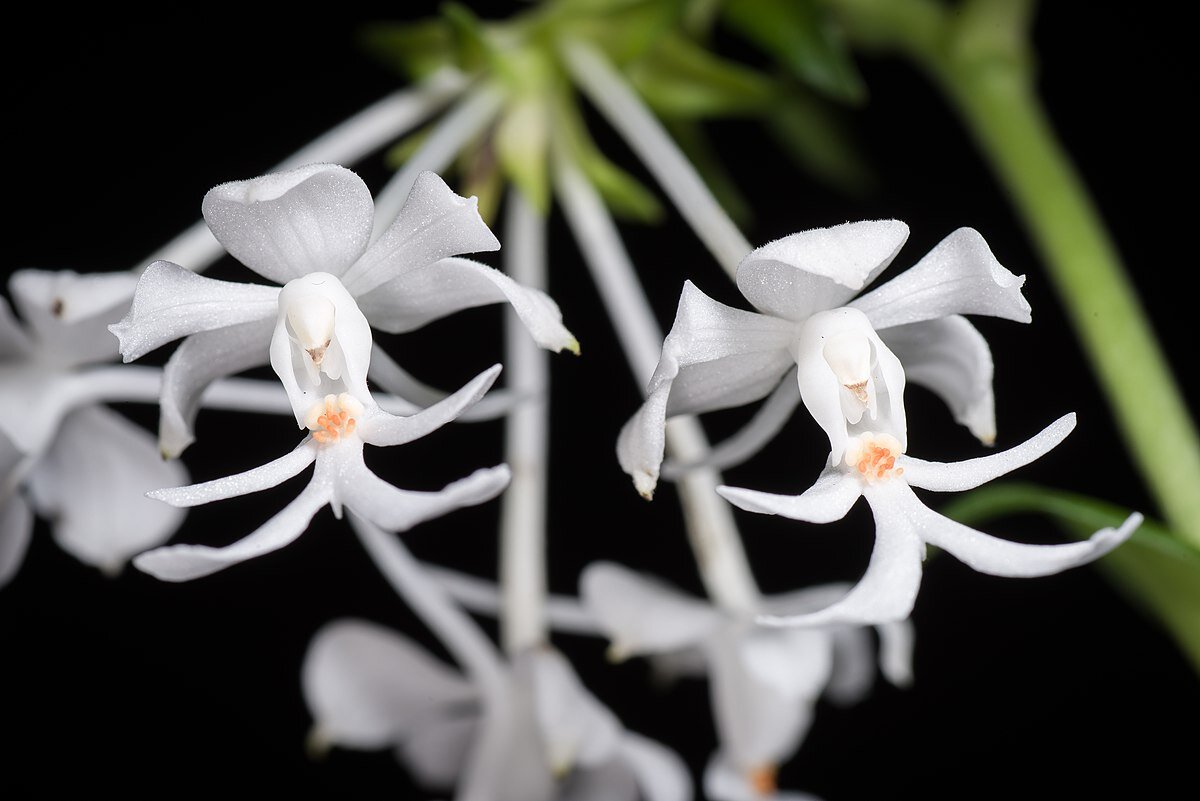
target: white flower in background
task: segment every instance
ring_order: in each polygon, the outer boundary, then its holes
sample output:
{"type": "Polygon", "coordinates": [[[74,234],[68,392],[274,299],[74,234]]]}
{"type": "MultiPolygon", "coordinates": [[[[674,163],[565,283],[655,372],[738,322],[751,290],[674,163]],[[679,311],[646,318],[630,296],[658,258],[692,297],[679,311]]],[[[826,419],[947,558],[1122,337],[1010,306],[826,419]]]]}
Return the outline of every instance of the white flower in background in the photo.
{"type": "Polygon", "coordinates": [[[934,391],[946,401],[957,419],[988,445],[995,437],[991,355],[984,339],[961,314],[985,314],[1028,323],[1031,310],[1019,291],[1024,280],[1002,268],[976,230],[957,229],[908,271],[857,299],[851,299],[889,265],[909,234],[906,224],[895,220],[858,222],[796,233],[758,248],[745,257],[737,271],[737,286],[759,313],[730,308],[707,297],[689,282],[685,284],[675,322],[664,343],[658,367],[649,384],[647,401],[619,433],[618,459],[644,497],[652,496],[663,463],[665,419],[674,415],[699,413],[746,404],[772,394],[754,420],[742,432],[715,450],[707,462],[722,467],[747,458],[776,433],[801,399],[828,437],[835,460],[841,461],[848,439],[866,431],[887,433],[906,444],[903,392],[905,377],[934,391]]]}
{"type": "MultiPolygon", "coordinates": [[[[176,457],[193,439],[192,429],[202,391],[215,379],[270,362],[285,384],[297,410],[306,409],[323,396],[325,381],[342,382],[354,394],[363,394],[370,351],[357,360],[349,355],[343,337],[370,337],[369,325],[391,333],[410,331],[458,310],[507,300],[539,344],[551,350],[578,349],[554,302],[542,292],[521,287],[499,271],[454,254],[498,249],[499,243],[478,215],[476,200],[458,197],[432,172],[419,175],[399,216],[372,245],[373,201],[367,187],[355,173],[337,165],[317,164],[215,187],[204,197],[203,216],[215,236],[230,253],[249,268],[286,287],[233,283],[201,277],[169,262],[154,262],[144,273],[128,317],[110,329],[120,339],[122,355],[128,362],[177,338],[187,337],[166,364],[163,377],[160,440],[164,453],[176,457]]],[[[296,411],[298,424],[304,427],[304,411],[296,411]]],[[[376,363],[387,358],[376,350],[376,363]]]]}
{"type": "Polygon", "coordinates": [[[615,716],[585,689],[567,661],[556,650],[540,648],[523,652],[506,667],[498,687],[479,687],[398,633],[364,621],[344,620],[330,623],[315,636],[301,669],[304,695],[315,720],[312,742],[320,748],[391,749],[420,783],[434,790],[460,789],[457,797],[493,801],[636,801],[688,801],[692,796],[690,778],[678,755],[658,743],[625,730],[615,716]]]}
{"type": "Polygon", "coordinates": [[[137,278],[129,273],[79,275],[74,273],[24,270],[14,273],[8,286],[27,328],[14,319],[7,303],[0,298],[0,586],[12,578],[22,561],[30,539],[34,512],[49,520],[58,544],[82,562],[115,574],[132,555],[166,541],[183,519],[183,513],[142,497],[149,489],[188,480],[182,465],[163,463],[152,435],[100,404],[129,399],[129,378],[118,369],[97,367],[117,357],[117,343],[105,327],[126,312],[137,278]]]}
{"type": "Polygon", "coordinates": [[[1134,512],[1119,529],[1103,528],[1086,541],[1059,545],[1030,545],[998,539],[946,518],[925,506],[912,491],[911,486],[945,493],[969,490],[1036,460],[1063,441],[1075,426],[1075,415],[1069,413],[1020,446],[988,456],[954,463],[929,462],[906,455],[900,442],[889,433],[863,433],[849,439],[841,458],[830,458],[830,463],[813,486],[797,497],[722,486],[717,492],[744,510],[822,524],[842,519],[861,495],[867,499],[876,520],[876,539],[867,570],[858,584],[844,597],[821,611],[800,615],[764,615],[758,621],[770,625],[809,625],[825,623],[875,623],[906,618],[911,612],[922,576],[922,566],[927,544],[938,546],[979,572],[1008,577],[1031,577],[1048,575],[1095,560],[1125,541],[1140,524],[1142,516],[1134,512]]]}
{"type": "MultiPolygon", "coordinates": [[[[865,696],[876,673],[868,631],[860,627],[766,629],[755,626],[753,616],[725,611],[656,580],[612,563],[595,563],[586,568],[581,579],[582,600],[611,640],[611,657],[652,656],[673,674],[708,675],[720,746],[705,775],[706,795],[716,801],[799,798],[775,790],[776,769],[796,752],[810,727],[818,698],[824,695],[839,703],[852,703],[865,696]]],[[[880,659],[884,674],[896,686],[911,683],[912,629],[908,622],[880,626],[880,659]]],[[[846,584],[821,586],[763,599],[759,611],[792,613],[824,607],[846,592],[846,584]]]]}

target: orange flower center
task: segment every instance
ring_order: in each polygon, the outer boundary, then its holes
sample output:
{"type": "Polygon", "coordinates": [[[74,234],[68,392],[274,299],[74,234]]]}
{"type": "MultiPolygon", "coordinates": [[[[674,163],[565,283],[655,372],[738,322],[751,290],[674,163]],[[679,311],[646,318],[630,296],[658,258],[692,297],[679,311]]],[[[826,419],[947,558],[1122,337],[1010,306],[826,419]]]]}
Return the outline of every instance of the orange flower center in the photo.
{"type": "Polygon", "coordinates": [[[357,418],[363,414],[363,405],[347,392],[339,395],[327,395],[324,399],[313,406],[306,417],[306,425],[313,433],[313,439],[322,444],[336,442],[355,431],[357,426],[357,418]]]}
{"type": "Polygon", "coordinates": [[[747,777],[748,783],[755,794],[765,797],[772,795],[777,792],[777,778],[778,770],[776,766],[769,764],[765,764],[751,770],[747,777]]]}
{"type": "Polygon", "coordinates": [[[857,470],[861,477],[869,483],[886,480],[904,473],[903,467],[896,467],[897,459],[903,452],[898,439],[888,434],[868,432],[850,441],[846,450],[845,461],[847,465],[857,470]]]}

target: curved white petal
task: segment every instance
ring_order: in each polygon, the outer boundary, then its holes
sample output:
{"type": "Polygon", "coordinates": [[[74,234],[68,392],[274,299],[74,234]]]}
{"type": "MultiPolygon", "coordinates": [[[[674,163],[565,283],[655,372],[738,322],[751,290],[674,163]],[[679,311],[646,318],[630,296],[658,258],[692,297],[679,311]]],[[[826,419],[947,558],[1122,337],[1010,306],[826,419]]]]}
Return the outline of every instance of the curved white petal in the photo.
{"type": "Polygon", "coordinates": [[[165,542],[182,522],[185,513],[144,497],[151,489],[188,480],[187,472],[180,463],[162,460],[153,436],[115,412],[101,406],[80,407],[65,418],[53,445],[32,471],[29,482],[33,503],[41,516],[51,519],[53,535],[61,547],[83,562],[114,574],[135,554],[165,542]]]}
{"type": "Polygon", "coordinates": [[[612,642],[610,653],[617,659],[639,654],[668,652],[696,645],[713,635],[722,623],[724,617],[709,604],[686,595],[664,583],[610,562],[598,562],[588,565],[583,571],[580,582],[580,594],[585,605],[599,621],[612,642]]]}
{"type": "Polygon", "coordinates": [[[668,459],[662,464],[661,475],[672,481],[690,470],[700,467],[708,467],[719,470],[744,462],[759,451],[780,431],[790,418],[801,399],[795,375],[790,373],[785,375],[776,388],[747,424],[735,434],[712,448],[706,457],[698,461],[683,463],[668,459]]]}
{"type": "Polygon", "coordinates": [[[13,491],[6,499],[0,500],[0,588],[7,584],[14,576],[22,563],[30,541],[33,525],[32,513],[24,499],[13,491]]]}
{"type": "Polygon", "coordinates": [[[428,408],[409,416],[403,417],[380,412],[370,416],[362,423],[360,435],[365,442],[378,446],[395,446],[416,440],[454,420],[483,397],[501,372],[502,366],[497,364],[481,373],[453,394],[428,408]]]}
{"type": "Polygon", "coordinates": [[[117,341],[107,330],[108,325],[120,319],[128,309],[138,282],[137,276],[130,272],[80,274],[70,271],[48,271],[27,269],[13,272],[9,285],[14,301],[24,320],[35,333],[43,355],[50,354],[56,362],[73,365],[112,360],[117,356],[117,341]]]}
{"type": "Polygon", "coordinates": [[[426,787],[437,789],[451,789],[465,769],[473,746],[479,734],[479,712],[473,709],[444,710],[448,714],[452,712],[457,717],[419,717],[420,727],[406,736],[396,749],[396,758],[403,762],[419,783],[426,787]]]}
{"type": "Polygon", "coordinates": [[[133,561],[137,568],[164,581],[179,582],[191,580],[212,574],[238,563],[266,554],[284,547],[299,537],[308,526],[315,514],[330,501],[324,488],[310,485],[282,510],[248,536],[231,545],[217,548],[207,546],[183,544],[164,547],[139,554],[133,561]]]}
{"type": "Polygon", "coordinates": [[[417,178],[397,218],[384,233],[342,277],[345,285],[356,297],[360,297],[404,274],[427,266],[445,257],[468,253],[498,250],[501,245],[479,215],[476,198],[463,198],[454,193],[441,178],[431,172],[423,172],[417,178]]]}
{"type": "Polygon", "coordinates": [[[266,464],[241,473],[193,485],[170,488],[158,488],[145,494],[150,498],[177,507],[190,507],[261,491],[276,486],[297,475],[312,463],[317,457],[317,446],[306,438],[293,451],[266,464]]]}
{"type": "Polygon", "coordinates": [[[691,775],[686,765],[676,752],[658,742],[633,732],[625,731],[619,745],[620,753],[632,771],[645,801],[691,801],[694,795],[691,775]]]}
{"type": "MultiPolygon", "coordinates": [[[[378,389],[392,394],[418,408],[431,406],[447,398],[451,393],[430,386],[421,381],[404,369],[381,348],[377,344],[372,351],[368,377],[378,389]]],[[[508,390],[496,389],[462,412],[459,418],[464,422],[489,420],[504,416],[523,400],[522,396],[508,390]]]]}
{"type": "Polygon", "coordinates": [[[159,443],[163,456],[176,459],[195,439],[193,429],[203,393],[214,380],[266,364],[269,359],[269,349],[274,322],[268,318],[192,335],[184,340],[168,360],[163,370],[160,403],[159,443]]]}
{"type": "Polygon", "coordinates": [[[596,767],[613,758],[617,751],[623,730],[616,717],[585,688],[566,659],[555,650],[545,647],[523,651],[514,659],[514,670],[532,688],[535,711],[551,768],[558,775],[577,767],[596,767]]]}
{"type": "Polygon", "coordinates": [[[648,385],[646,402],[623,427],[618,438],[617,453],[622,468],[633,477],[635,485],[643,496],[650,497],[657,482],[665,445],[664,425],[668,417],[732,407],[760,399],[772,391],[794,362],[788,348],[794,335],[794,326],[786,321],[729,307],[710,299],[689,281],[684,286],[675,321],[663,344],[660,362],[648,385]]]}
{"type": "Polygon", "coordinates": [[[438,725],[458,707],[469,710],[478,702],[475,688],[450,667],[429,655],[423,648],[398,633],[367,621],[344,619],[326,624],[314,637],[305,656],[301,671],[303,693],[321,740],[346,747],[362,749],[384,748],[421,733],[427,727],[438,725]]]}
{"type": "Polygon", "coordinates": [[[894,479],[879,485],[866,487],[864,493],[874,513],[876,525],[875,543],[866,572],[850,592],[837,602],[820,611],[802,615],[760,615],[757,622],[767,626],[809,626],[839,623],[852,624],[876,624],[906,618],[911,611],[921,581],[924,553],[923,534],[914,518],[914,506],[922,506],[904,483],[894,479]]]}
{"type": "Polygon", "coordinates": [[[741,488],[722,486],[717,488],[717,492],[732,504],[747,511],[765,514],[774,514],[811,523],[829,523],[843,518],[862,494],[862,484],[857,478],[835,467],[824,470],[814,485],[797,496],[775,494],[741,488]]]}
{"type": "Polygon", "coordinates": [[[373,226],[373,203],[369,189],[354,172],[334,164],[312,164],[243,181],[225,183],[211,189],[204,198],[201,211],[211,231],[230,254],[260,275],[282,284],[309,273],[320,271],[341,275],[366,249],[373,226]]]}
{"type": "Polygon", "coordinates": [[[949,235],[912,268],[849,304],[867,314],[876,330],[958,314],[981,314],[1027,323],[1031,320],[1030,306],[1020,293],[1025,277],[1014,275],[999,264],[983,237],[975,229],[961,228],[949,235]]]}
{"type": "Polygon", "coordinates": [[[1044,455],[1061,443],[1076,426],[1076,414],[1070,413],[1060,418],[1034,437],[1013,448],[987,456],[958,462],[943,463],[926,461],[905,455],[898,462],[904,469],[903,479],[912,486],[939,492],[956,492],[975,488],[1032,462],[1044,455]]]}
{"type": "Polygon", "coordinates": [[[404,531],[424,521],[438,517],[459,508],[481,504],[494,498],[501,493],[510,481],[511,473],[506,465],[478,470],[436,492],[423,492],[404,490],[394,487],[371,473],[360,461],[360,468],[342,472],[338,478],[334,498],[364,518],[389,531],[404,531]]]}
{"type": "Polygon", "coordinates": [[[737,270],[737,283],[744,296],[763,313],[800,322],[815,312],[843,305],[889,265],[908,237],[909,229],[904,223],[896,220],[854,222],[804,231],[776,240],[753,251],[743,259],[737,270]]]}
{"type": "Polygon", "coordinates": [[[109,330],[120,340],[120,350],[125,362],[130,362],[172,340],[192,334],[276,316],[279,288],[214,280],[200,276],[170,262],[158,261],[146,268],[139,281],[130,312],[119,323],[109,326],[109,330]]]}
{"type": "Polygon", "coordinates": [[[901,362],[908,381],[928,388],[944,400],[959,424],[966,426],[983,444],[992,445],[996,435],[993,386],[993,361],[987,342],[974,326],[962,316],[951,316],[879,330],[879,336],[901,362]]]}
{"type": "Polygon", "coordinates": [[[467,259],[450,257],[410,269],[372,290],[357,297],[360,306],[374,327],[392,333],[411,331],[460,310],[507,301],[539,347],[557,352],[565,349],[578,352],[580,344],[562,322],[562,315],[556,303],[543,291],[522,286],[495,268],[467,259]]]}
{"type": "Polygon", "coordinates": [[[902,620],[878,625],[877,630],[880,641],[879,652],[880,668],[885,678],[893,685],[899,687],[909,687],[913,681],[913,655],[915,636],[915,628],[911,620],[902,620]]]}

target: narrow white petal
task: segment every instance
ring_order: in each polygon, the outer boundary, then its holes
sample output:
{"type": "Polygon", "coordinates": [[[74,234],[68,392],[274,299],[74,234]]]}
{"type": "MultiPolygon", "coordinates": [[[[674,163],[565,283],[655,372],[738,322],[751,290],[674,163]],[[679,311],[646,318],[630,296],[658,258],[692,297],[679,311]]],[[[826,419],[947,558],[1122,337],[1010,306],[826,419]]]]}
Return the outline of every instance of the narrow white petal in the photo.
{"type": "Polygon", "coordinates": [[[27,269],[14,272],[9,283],[14,301],[23,318],[36,335],[41,352],[52,355],[56,362],[75,365],[112,360],[117,354],[117,341],[107,330],[107,326],[118,321],[127,311],[138,282],[137,276],[129,272],[79,274],[69,271],[48,271],[27,269]]]}
{"type": "Polygon", "coordinates": [[[876,330],[958,314],[977,314],[993,316],[1025,323],[1030,322],[1030,306],[1020,292],[1025,276],[1016,276],[999,264],[983,237],[975,229],[961,228],[949,235],[914,266],[895,278],[849,304],[867,314],[876,330]]]}
{"type": "Polygon", "coordinates": [[[975,488],[1032,462],[1041,457],[1060,444],[1076,426],[1076,414],[1070,413],[1060,418],[1034,437],[1013,448],[987,456],[958,462],[943,463],[926,461],[905,455],[898,462],[904,469],[903,479],[910,485],[924,489],[941,492],[956,492],[975,488]]]}
{"type": "Polygon", "coordinates": [[[562,315],[557,305],[546,293],[517,283],[500,271],[469,259],[450,257],[410,269],[372,290],[358,296],[359,305],[374,327],[392,333],[412,331],[430,322],[464,309],[504,302],[509,303],[538,346],[556,352],[563,350],[579,351],[578,341],[562,323],[562,315]]]}
{"type": "Polygon", "coordinates": [[[438,517],[459,508],[481,504],[494,498],[502,492],[509,482],[511,474],[506,465],[478,470],[436,492],[421,492],[398,489],[377,477],[362,465],[360,469],[349,470],[339,477],[335,498],[366,519],[385,529],[392,531],[404,531],[424,521],[438,517]]]}
{"type": "Polygon", "coordinates": [[[182,522],[185,513],[144,497],[151,489],[188,480],[182,464],[162,460],[154,436],[102,405],[79,408],[66,417],[52,446],[30,476],[30,488],[35,506],[41,516],[51,519],[54,537],[61,547],[81,561],[111,573],[118,572],[133,555],[164,543],[182,522]]]}
{"type": "Polygon", "coordinates": [[[324,490],[310,485],[286,507],[248,536],[229,546],[217,548],[207,546],[182,544],[160,548],[143,553],[132,560],[137,568],[164,581],[179,582],[191,580],[212,574],[233,565],[285,547],[300,536],[308,526],[313,516],[330,501],[324,490]]]}
{"type": "Polygon", "coordinates": [[[13,577],[22,563],[29,544],[33,526],[33,519],[31,511],[23,498],[13,491],[6,499],[0,501],[0,588],[7,584],[13,577]]]}
{"type": "Polygon", "coordinates": [[[251,179],[222,184],[207,192],[202,205],[203,215],[213,233],[230,254],[262,276],[282,284],[309,273],[320,271],[340,275],[364,252],[369,241],[373,220],[373,204],[370,192],[358,175],[343,167],[331,164],[312,164],[251,179]]]}
{"type": "MultiPolygon", "coordinates": [[[[405,370],[380,347],[376,345],[372,351],[368,377],[377,388],[394,395],[418,408],[431,406],[447,398],[450,393],[427,385],[405,370]]],[[[489,420],[506,415],[521,401],[521,397],[511,391],[503,389],[494,389],[477,403],[464,410],[458,419],[467,422],[489,420]]],[[[390,407],[383,406],[390,411],[390,407]]]]}
{"type": "Polygon", "coordinates": [[[402,635],[367,621],[344,619],[326,624],[314,637],[305,656],[301,673],[303,695],[322,739],[348,748],[373,749],[392,746],[455,713],[455,706],[469,709],[478,701],[475,689],[450,667],[429,655],[423,648],[402,635]]]}
{"type": "Polygon", "coordinates": [[[186,338],[174,352],[163,369],[160,408],[159,441],[163,455],[176,459],[194,440],[193,428],[203,393],[217,379],[267,364],[269,356],[269,345],[274,325],[273,321],[267,318],[224,328],[194,334],[186,338]]]}
{"type": "Polygon", "coordinates": [[[957,422],[965,426],[983,443],[990,445],[995,441],[996,432],[993,387],[993,361],[987,342],[969,321],[957,314],[946,317],[879,330],[879,336],[901,362],[908,381],[928,388],[945,401],[957,422]]]}
{"type": "MultiPolygon", "coordinates": [[[[474,576],[455,570],[425,563],[424,570],[432,577],[460,604],[469,611],[498,618],[501,607],[500,589],[494,581],[474,576]]],[[[555,631],[585,635],[599,636],[605,633],[593,614],[586,608],[578,598],[572,596],[548,595],[543,604],[547,624],[555,631]]]]}
{"type": "Polygon", "coordinates": [[[902,620],[878,625],[877,630],[880,641],[879,652],[880,668],[885,678],[892,684],[898,687],[909,687],[913,681],[913,653],[915,641],[915,628],[911,620],[902,620]]]}
{"type": "Polygon", "coordinates": [[[763,313],[794,321],[802,321],[816,312],[842,306],[888,266],[908,238],[909,230],[905,223],[895,220],[854,222],[804,231],[776,240],[755,250],[745,257],[737,271],[737,283],[744,296],[763,313]]]}
{"type": "Polygon", "coordinates": [[[875,653],[868,627],[837,627],[829,631],[833,646],[833,669],[824,694],[831,702],[841,705],[850,705],[862,701],[869,693],[874,682],[876,672],[875,653]]]}
{"type": "Polygon", "coordinates": [[[796,496],[775,494],[740,488],[721,486],[717,490],[720,495],[739,508],[753,512],[779,515],[793,519],[814,523],[829,523],[843,518],[862,494],[862,484],[858,479],[835,466],[824,471],[813,486],[796,496]]]}
{"type": "Polygon", "coordinates": [[[551,767],[556,773],[565,772],[575,767],[596,767],[613,758],[617,751],[623,730],[616,717],[585,688],[566,659],[555,650],[546,647],[525,650],[514,659],[514,671],[519,675],[527,673],[526,679],[532,689],[535,708],[542,739],[546,746],[551,767]]]}
{"type": "Polygon", "coordinates": [[[446,257],[469,253],[498,250],[501,245],[479,215],[476,198],[464,198],[456,194],[433,172],[424,172],[418,176],[397,218],[379,239],[343,275],[343,284],[357,297],[361,297],[401,275],[427,266],[446,257]]]}
{"type": "Polygon", "coordinates": [[[300,473],[316,459],[317,446],[306,438],[293,451],[266,464],[241,473],[193,485],[155,490],[147,493],[147,497],[178,507],[190,507],[261,491],[278,485],[300,473]]]}
{"type": "Polygon", "coordinates": [[[676,752],[658,742],[627,730],[621,739],[619,751],[633,773],[645,801],[691,801],[694,795],[691,775],[686,765],[676,752]]]}
{"type": "Polygon", "coordinates": [[[370,416],[361,423],[360,435],[365,442],[378,446],[391,446],[404,444],[420,438],[456,419],[485,395],[498,376],[502,368],[497,364],[477,376],[453,394],[428,408],[409,416],[403,417],[380,412],[370,416]]]}
{"type": "Polygon", "coordinates": [[[129,315],[108,329],[120,340],[120,352],[126,362],[132,361],[172,340],[198,332],[211,330],[276,316],[279,289],[275,287],[219,281],[197,275],[175,264],[160,261],[152,264],[142,273],[129,315]]]}
{"type": "Polygon", "coordinates": [[[585,605],[598,620],[612,642],[612,654],[619,658],[640,654],[668,652],[696,645],[713,635],[722,622],[722,616],[709,604],[686,595],[664,583],[610,562],[591,563],[583,572],[580,581],[580,594],[585,605]]]}

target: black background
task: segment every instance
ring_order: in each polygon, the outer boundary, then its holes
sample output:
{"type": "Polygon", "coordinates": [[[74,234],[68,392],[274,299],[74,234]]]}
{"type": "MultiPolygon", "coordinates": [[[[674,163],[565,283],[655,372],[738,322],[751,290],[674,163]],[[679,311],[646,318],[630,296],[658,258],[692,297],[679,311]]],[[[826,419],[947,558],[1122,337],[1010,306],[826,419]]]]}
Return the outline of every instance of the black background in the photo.
{"type": "MultiPolygon", "coordinates": [[[[167,586],[131,570],[113,582],[61,552],[40,522],[25,565],[0,600],[0,787],[46,794],[108,788],[137,796],[232,791],[396,798],[421,797],[389,755],[337,752],[315,763],[302,750],[309,719],[299,693],[298,668],[312,632],[337,616],[365,616],[435,643],[382,581],[347,528],[324,511],[301,541],[281,552],[191,584],[167,586]]],[[[998,580],[940,558],[929,567],[914,616],[918,632],[915,688],[901,692],[881,684],[872,699],[847,711],[822,704],[810,739],[781,775],[781,784],[837,799],[1094,797],[1138,787],[1137,797],[1170,797],[1196,755],[1197,681],[1172,643],[1089,567],[1041,580],[998,580]]],[[[10,28],[5,56],[8,150],[5,267],[126,269],[197,217],[202,194],[215,183],[257,174],[397,84],[355,47],[355,23],[334,19],[276,27],[210,18],[167,25],[10,28]]],[[[979,320],[995,354],[1000,446],[1012,446],[1070,409],[1081,414],[1076,436],[1019,476],[1152,512],[1042,268],[987,169],[943,103],[921,76],[895,59],[861,59],[873,99],[854,123],[883,187],[866,199],[846,199],[797,172],[752,125],[728,121],[711,129],[757,216],[746,232],[755,244],[804,228],[878,216],[904,219],[913,232],[894,269],[903,269],[957,226],[976,226],[1009,269],[1027,275],[1034,325],[979,320]]],[[[1035,27],[1046,106],[1110,225],[1173,364],[1195,398],[1194,313],[1181,281],[1194,269],[1186,234],[1194,129],[1180,115],[1191,64],[1164,34],[1166,4],[1138,4],[1136,12],[1076,2],[1046,4],[1035,27]]],[[[700,589],[670,489],[649,506],[635,496],[612,456],[616,432],[639,398],[560,215],[551,220],[551,291],[584,347],[584,358],[555,357],[550,549],[552,589],[571,593],[583,565],[604,557],[658,573],[697,593],[700,589]]],[[[703,684],[657,689],[642,662],[609,667],[599,640],[559,638],[588,685],[633,728],[674,745],[698,772],[715,743],[703,684]]],[[[817,528],[743,513],[737,516],[765,592],[860,575],[872,542],[869,513],[859,507],[844,524],[817,528]]],[[[674,218],[663,227],[624,229],[663,327],[668,327],[685,277],[731,305],[746,305],[685,227],[674,218]]],[[[452,387],[500,358],[498,309],[474,310],[386,343],[417,374],[452,387]]],[[[373,468],[402,487],[430,488],[502,459],[499,424],[453,426],[401,450],[368,454],[373,468]]],[[[198,481],[257,465],[293,446],[296,434],[289,420],[208,412],[184,461],[198,481]]],[[[485,575],[495,572],[495,503],[425,524],[404,537],[419,556],[485,575]]],[[[759,458],[727,473],[730,484],[782,491],[806,487],[821,463],[820,431],[801,413],[759,458]]],[[[194,510],[178,540],[220,544],[246,534],[297,492],[303,478],[272,491],[194,510]]],[[[908,402],[913,452],[931,458],[963,457],[979,450],[931,395],[912,389],[908,402]]],[[[1009,519],[988,529],[1019,540],[1054,541],[1054,526],[1037,519],[1009,519]]],[[[713,434],[729,432],[745,415],[730,412],[712,419],[713,434]]],[[[360,169],[374,188],[386,177],[378,157],[360,169]]],[[[214,275],[257,280],[227,259],[214,275]]],[[[600,135],[628,167],[635,165],[611,135],[600,135]]],[[[152,426],[154,411],[128,406],[129,415],[152,426]]]]}

